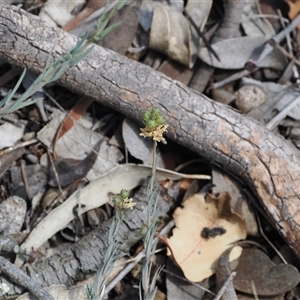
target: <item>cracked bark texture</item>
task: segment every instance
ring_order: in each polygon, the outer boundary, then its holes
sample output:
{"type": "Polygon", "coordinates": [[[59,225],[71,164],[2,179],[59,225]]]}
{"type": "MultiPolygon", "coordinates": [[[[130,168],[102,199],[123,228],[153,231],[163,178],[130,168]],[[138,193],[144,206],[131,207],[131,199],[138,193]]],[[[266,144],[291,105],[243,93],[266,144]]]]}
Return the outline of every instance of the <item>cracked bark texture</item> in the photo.
{"type": "MultiPolygon", "coordinates": [[[[170,127],[167,136],[178,143],[183,145],[196,152],[209,161],[217,164],[242,179],[258,198],[263,206],[271,221],[300,259],[300,156],[299,151],[281,137],[274,134],[262,127],[255,121],[241,115],[233,109],[214,102],[205,96],[194,92],[184,85],[169,78],[140,63],[132,61],[113,52],[100,47],[96,46],[86,59],[82,61],[76,66],[68,68],[59,83],[79,93],[94,97],[98,101],[136,120],[140,120],[141,112],[150,107],[157,106],[162,110],[170,127]]],[[[59,29],[51,28],[37,17],[31,15],[12,6],[0,4],[0,57],[13,64],[25,67],[34,72],[42,72],[51,52],[51,57],[56,57],[72,49],[77,42],[77,38],[59,29]]]]}

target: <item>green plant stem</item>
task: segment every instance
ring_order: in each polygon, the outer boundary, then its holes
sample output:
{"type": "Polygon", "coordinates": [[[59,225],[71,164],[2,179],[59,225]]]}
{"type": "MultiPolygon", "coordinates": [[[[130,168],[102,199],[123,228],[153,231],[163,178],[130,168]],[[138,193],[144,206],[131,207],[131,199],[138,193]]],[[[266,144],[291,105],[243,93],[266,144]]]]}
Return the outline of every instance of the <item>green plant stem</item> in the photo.
{"type": "Polygon", "coordinates": [[[156,152],[157,142],[153,140],[153,148],[152,153],[153,151],[152,156],[153,154],[152,167],[151,177],[150,188],[150,195],[153,192],[154,184],[156,169],[156,152]]]}
{"type": "MultiPolygon", "coordinates": [[[[150,256],[146,254],[146,259],[147,271],[145,272],[146,277],[144,281],[143,289],[144,299],[148,299],[148,294],[150,282],[152,263],[151,256],[150,256]]],[[[153,140],[153,146],[152,157],[153,155],[152,164],[151,179],[150,183],[149,192],[149,197],[154,191],[154,183],[156,171],[156,164],[157,156],[156,154],[157,142],[153,140]]],[[[147,222],[148,228],[148,229],[147,233],[145,237],[145,244],[147,245],[145,249],[148,247],[152,248],[153,238],[152,234],[152,230],[149,230],[153,221],[153,215],[152,217],[153,209],[148,206],[147,222]]]]}

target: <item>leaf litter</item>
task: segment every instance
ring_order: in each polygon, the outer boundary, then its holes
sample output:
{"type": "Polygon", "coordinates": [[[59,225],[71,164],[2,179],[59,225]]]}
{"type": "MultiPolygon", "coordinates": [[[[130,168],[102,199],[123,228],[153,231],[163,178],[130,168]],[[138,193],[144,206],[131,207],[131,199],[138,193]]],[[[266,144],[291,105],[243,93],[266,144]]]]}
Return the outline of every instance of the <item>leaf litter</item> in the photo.
{"type": "MultiPolygon", "coordinates": [[[[123,123],[122,142],[112,145],[108,141],[115,133],[115,129],[93,131],[93,119],[83,106],[79,111],[79,117],[74,113],[76,105],[67,114],[56,111],[50,116],[49,104],[44,103],[42,108],[51,121],[45,126],[46,118],[40,117],[35,108],[23,112],[42,126],[41,130],[31,130],[38,138],[40,143],[30,148],[38,167],[26,166],[21,177],[21,167],[11,166],[15,160],[6,153],[0,157],[3,182],[12,182],[16,187],[9,189],[14,195],[20,192],[29,204],[30,218],[25,222],[24,211],[14,210],[17,215],[11,214],[17,226],[13,233],[29,230],[29,235],[21,247],[30,251],[36,249],[75,219],[73,208],[80,205],[82,215],[110,201],[110,193],[118,193],[124,184],[131,189],[140,184],[140,180],[149,176],[149,167],[140,165],[119,165],[124,159],[125,154],[122,144],[123,140],[132,158],[150,165],[150,147],[143,139],[137,140],[136,124],[118,119],[119,129],[123,123]],[[51,173],[47,183],[58,181],[61,189],[54,190],[54,200],[41,201],[46,189],[45,180],[38,180],[51,173]],[[74,192],[78,181],[91,182],[74,192]],[[53,166],[46,157],[45,146],[53,157],[53,166]],[[39,210],[48,212],[46,216],[39,216],[39,210]],[[19,225],[29,222],[34,228],[19,225]],[[11,179],[6,175],[9,168],[11,179]],[[7,155],[7,162],[1,165],[7,155]],[[59,166],[66,165],[67,170],[59,166]]],[[[122,24],[122,31],[130,33],[122,40],[117,38],[117,32],[112,31],[108,38],[112,45],[107,45],[123,55],[129,55],[130,45],[142,49],[138,57],[142,60],[149,47],[164,53],[168,59],[155,52],[156,62],[164,62],[157,68],[169,76],[188,84],[198,67],[199,59],[217,69],[212,82],[231,75],[230,70],[243,69],[251,59],[255,62],[265,48],[266,42],[278,32],[280,16],[274,15],[270,20],[263,16],[266,5],[259,2],[245,4],[241,21],[244,35],[220,41],[212,46],[220,58],[216,59],[183,14],[183,8],[197,22],[197,26],[208,33],[216,19],[211,1],[200,2],[203,6],[188,0],[186,7],[177,4],[175,8],[171,6],[148,2],[148,25],[137,29],[137,18],[131,14],[132,22],[127,21],[122,24]],[[161,26],[167,18],[169,26],[161,26]],[[160,15],[165,16],[157,24],[160,15]],[[175,29],[181,23],[180,30],[175,29]],[[173,30],[164,32],[166,28],[173,30]],[[133,37],[136,30],[138,34],[133,37]]],[[[177,266],[180,266],[186,278],[198,282],[216,272],[218,280],[221,270],[221,262],[232,243],[251,235],[260,238],[255,220],[253,202],[246,202],[251,198],[237,182],[220,175],[209,166],[213,182],[216,186],[211,189],[215,193],[221,193],[218,197],[208,194],[204,197],[197,194],[188,197],[174,213],[175,227],[172,236],[166,239],[170,253],[177,265],[174,271],[182,276],[177,266]],[[193,256],[197,257],[192,263],[186,264],[193,256]]],[[[278,47],[257,64],[247,76],[233,82],[229,80],[219,91],[225,92],[229,100],[223,100],[228,104],[232,104],[243,113],[255,118],[269,129],[279,131],[299,146],[299,106],[297,102],[298,91],[294,82],[298,80],[296,71],[297,57],[292,59],[278,47]],[[279,78],[286,69],[286,79],[279,78]]],[[[231,275],[234,269],[238,274],[232,279],[239,300],[246,294],[249,300],[253,294],[253,281],[258,296],[283,296],[299,284],[299,273],[295,266],[270,262],[271,252],[264,254],[255,248],[243,249],[235,247],[227,264],[231,271],[217,285],[217,292],[231,275]]],[[[209,175],[204,176],[180,174],[164,170],[158,170],[159,179],[164,181],[163,185],[169,189],[166,193],[171,193],[172,180],[200,178],[209,179],[209,175]]],[[[58,11],[48,10],[52,24],[70,25],[73,7],[61,14],[63,10],[60,2],[58,11]]],[[[14,127],[19,133],[7,135],[9,142],[5,147],[15,147],[25,132],[29,134],[28,124],[14,127]]],[[[80,24],[81,32],[90,30],[93,17],[87,16],[98,10],[88,0],[87,7],[91,10],[83,16],[88,19],[80,24]]],[[[298,13],[297,3],[288,1],[290,8],[289,16],[292,20],[298,13]]],[[[1,207],[10,207],[9,191],[3,191],[1,207]]],[[[139,23],[145,22],[145,7],[143,16],[139,8],[139,23]]],[[[158,164],[163,166],[166,160],[163,150],[158,164]]],[[[24,151],[14,157],[26,155],[26,163],[31,164],[29,156],[24,151]]],[[[184,299],[195,299],[185,292],[184,299]]],[[[180,286],[179,282],[174,288],[173,295],[180,286]]],[[[123,20],[121,12],[115,20],[123,20]]],[[[270,3],[269,11],[275,11],[270,3]]],[[[214,288],[206,282],[205,287],[214,288]]],[[[287,52],[293,55],[291,47],[287,52]]],[[[13,127],[9,122],[3,125],[13,127]]],[[[74,295],[82,295],[82,290],[74,295]]]]}

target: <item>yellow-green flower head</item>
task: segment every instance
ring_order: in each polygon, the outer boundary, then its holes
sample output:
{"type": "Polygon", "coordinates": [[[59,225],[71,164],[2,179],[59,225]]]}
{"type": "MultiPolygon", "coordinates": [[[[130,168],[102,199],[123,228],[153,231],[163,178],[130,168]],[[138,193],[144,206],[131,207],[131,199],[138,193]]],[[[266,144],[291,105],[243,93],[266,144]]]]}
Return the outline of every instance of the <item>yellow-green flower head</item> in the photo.
{"type": "Polygon", "coordinates": [[[129,197],[129,193],[128,190],[124,189],[122,189],[120,193],[120,197],[122,197],[124,199],[129,197]]]}
{"type": "Polygon", "coordinates": [[[146,137],[151,138],[155,141],[159,142],[164,140],[163,133],[166,132],[168,125],[165,125],[165,120],[159,109],[160,108],[153,108],[148,110],[143,113],[143,119],[145,123],[146,127],[145,128],[141,128],[141,132],[140,135],[146,138],[146,137]]]}
{"type": "Polygon", "coordinates": [[[143,113],[143,119],[145,123],[146,127],[153,129],[154,128],[160,125],[164,125],[165,124],[165,120],[159,109],[160,108],[153,108],[148,110],[143,113]]]}
{"type": "Polygon", "coordinates": [[[112,200],[115,206],[120,209],[124,209],[124,210],[128,209],[132,210],[133,208],[136,204],[131,197],[130,199],[129,197],[129,193],[126,189],[122,189],[120,193],[121,194],[116,195],[112,200]]]}

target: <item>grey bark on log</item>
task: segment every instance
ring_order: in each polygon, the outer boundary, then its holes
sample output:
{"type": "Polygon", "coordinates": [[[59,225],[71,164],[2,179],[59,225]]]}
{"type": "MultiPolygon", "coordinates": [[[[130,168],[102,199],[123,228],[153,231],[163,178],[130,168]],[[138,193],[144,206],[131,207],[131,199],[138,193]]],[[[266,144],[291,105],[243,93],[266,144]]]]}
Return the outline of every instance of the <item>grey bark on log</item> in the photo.
{"type": "MultiPolygon", "coordinates": [[[[212,101],[208,97],[196,93],[181,83],[172,80],[148,67],[100,47],[95,46],[89,56],[77,65],[67,69],[60,82],[64,86],[80,93],[94,97],[98,101],[140,122],[140,116],[145,109],[155,106],[161,109],[170,127],[167,136],[174,141],[191,149],[212,163],[215,163],[242,179],[258,198],[265,209],[271,221],[300,259],[300,155],[298,150],[288,142],[264,128],[252,119],[247,118],[230,108],[212,101]]],[[[25,67],[34,72],[41,72],[45,66],[51,52],[51,57],[57,57],[74,47],[78,39],[60,29],[52,28],[38,18],[12,6],[0,4],[0,57],[13,64],[25,67]]]]}

